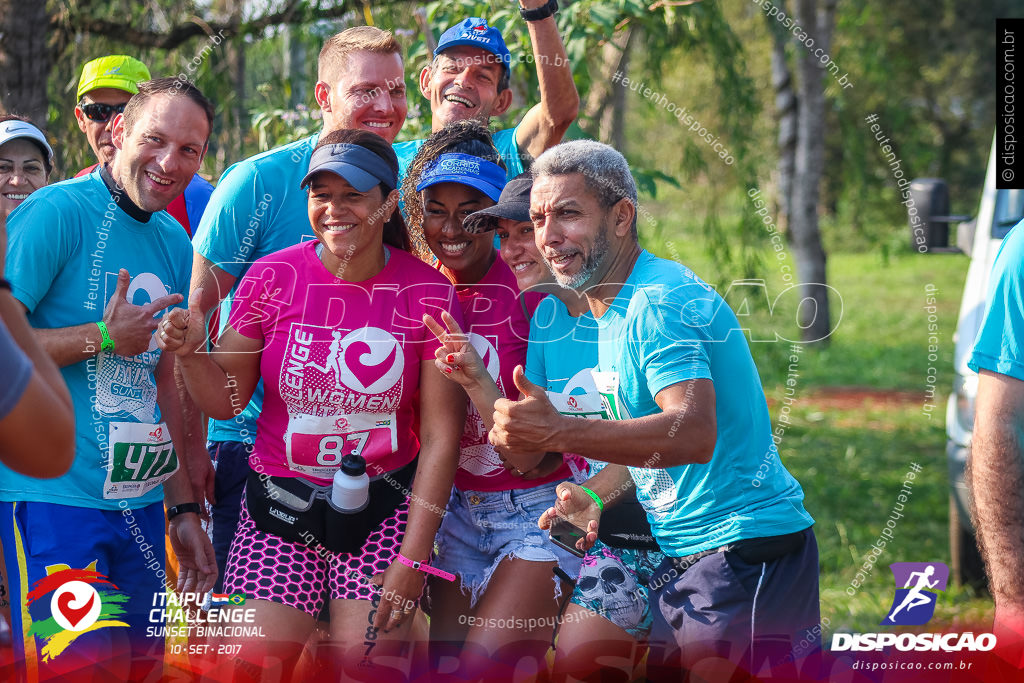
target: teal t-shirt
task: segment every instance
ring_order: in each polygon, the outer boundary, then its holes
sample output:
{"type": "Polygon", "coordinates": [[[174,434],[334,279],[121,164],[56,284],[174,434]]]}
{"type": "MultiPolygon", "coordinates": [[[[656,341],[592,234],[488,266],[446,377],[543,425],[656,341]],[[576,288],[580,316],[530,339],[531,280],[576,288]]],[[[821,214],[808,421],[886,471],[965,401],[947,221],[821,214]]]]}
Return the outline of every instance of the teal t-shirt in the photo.
{"type": "MultiPolygon", "coordinates": [[[[598,327],[592,313],[588,311],[578,317],[573,317],[563,302],[552,294],[540,302],[531,320],[525,374],[531,382],[544,388],[553,404],[562,414],[591,419],[607,419],[592,374],[598,363],[598,327]]],[[[590,477],[602,469],[606,462],[587,458],[590,477]]]]}
{"type": "Polygon", "coordinates": [[[598,364],[598,326],[590,310],[578,317],[573,317],[563,302],[553,295],[549,295],[540,302],[531,320],[529,342],[525,370],[527,379],[551,392],[577,395],[596,392],[591,372],[598,364]]]}
{"type": "Polygon", "coordinates": [[[648,468],[629,467],[636,484],[638,498],[648,513],[654,535],[667,556],[685,556],[747,538],[785,534],[805,529],[814,522],[803,506],[803,490],[782,464],[772,438],[770,419],[760,379],[738,320],[722,298],[685,266],[642,252],[628,279],[610,307],[599,319],[599,370],[618,380],[617,407],[622,417],[637,418],[661,412],[654,397],[665,388],[684,381],[706,378],[714,382],[718,439],[710,463],[658,468],[655,453],[648,468]]]}
{"type": "MultiPolygon", "coordinates": [[[[517,128],[501,130],[493,134],[493,141],[506,166],[507,181],[524,172],[522,158],[516,137],[517,128]]],[[[399,164],[399,183],[403,180],[409,166],[424,143],[426,139],[418,139],[404,142],[397,142],[393,144],[393,148],[398,158],[399,164]]]]}
{"type": "MultiPolygon", "coordinates": [[[[268,255],[307,240],[315,239],[307,212],[307,192],[299,187],[309,168],[309,162],[319,135],[314,135],[241,161],[228,168],[211,196],[193,240],[194,250],[236,278],[234,285],[221,304],[220,321],[222,328],[229,318],[232,297],[239,282],[253,262],[268,255]]],[[[262,409],[263,387],[261,380],[246,408],[232,420],[210,420],[208,439],[215,441],[234,441],[254,443],[257,419],[262,409]]]]}
{"type": "MultiPolygon", "coordinates": [[[[98,170],[89,175],[44,187],[31,194],[8,219],[9,240],[6,271],[14,296],[28,308],[28,322],[36,329],[60,328],[98,322],[116,288],[119,268],[126,269],[132,277],[126,297],[129,302],[141,306],[169,293],[181,293],[187,302],[192,253],[189,240],[179,223],[164,211],[152,214],[147,223],[137,221],[114,204],[98,170]]],[[[164,493],[159,485],[140,495],[142,480],[159,478],[173,467],[168,435],[161,426],[154,371],[161,354],[153,338],[147,351],[130,358],[106,352],[60,370],[73,401],[76,424],[76,453],[70,472],[58,478],[45,480],[26,477],[0,465],[0,500],[46,502],[103,509],[117,509],[124,498],[133,509],[161,501],[164,493]],[[118,465],[111,463],[112,445],[118,465]]]]}
{"type": "Polygon", "coordinates": [[[1024,381],[1024,290],[1024,230],[1022,222],[1010,230],[1004,239],[994,262],[988,288],[988,303],[980,330],[968,361],[968,367],[977,372],[983,369],[1012,377],[1024,381]]]}

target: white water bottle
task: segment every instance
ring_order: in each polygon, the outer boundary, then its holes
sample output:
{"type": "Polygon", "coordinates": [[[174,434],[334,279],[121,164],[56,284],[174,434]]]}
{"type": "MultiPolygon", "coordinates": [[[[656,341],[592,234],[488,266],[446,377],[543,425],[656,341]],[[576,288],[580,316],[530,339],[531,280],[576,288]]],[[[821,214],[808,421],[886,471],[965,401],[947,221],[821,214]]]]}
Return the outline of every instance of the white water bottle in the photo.
{"type": "Polygon", "coordinates": [[[366,473],[366,461],[361,455],[350,454],[343,457],[341,467],[334,475],[331,499],[333,506],[345,513],[355,513],[364,509],[368,505],[369,491],[369,477],[366,473]]]}

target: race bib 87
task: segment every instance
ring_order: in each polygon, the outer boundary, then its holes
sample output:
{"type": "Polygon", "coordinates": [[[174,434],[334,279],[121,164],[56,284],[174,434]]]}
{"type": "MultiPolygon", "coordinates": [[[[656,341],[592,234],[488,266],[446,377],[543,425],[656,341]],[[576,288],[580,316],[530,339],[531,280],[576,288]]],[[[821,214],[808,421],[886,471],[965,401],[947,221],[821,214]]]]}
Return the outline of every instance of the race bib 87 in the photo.
{"type": "Polygon", "coordinates": [[[343,457],[350,454],[361,455],[370,463],[397,450],[397,413],[351,413],[353,414],[328,416],[298,415],[290,416],[287,430],[284,436],[288,466],[294,472],[315,478],[330,479],[340,466],[343,457]]]}

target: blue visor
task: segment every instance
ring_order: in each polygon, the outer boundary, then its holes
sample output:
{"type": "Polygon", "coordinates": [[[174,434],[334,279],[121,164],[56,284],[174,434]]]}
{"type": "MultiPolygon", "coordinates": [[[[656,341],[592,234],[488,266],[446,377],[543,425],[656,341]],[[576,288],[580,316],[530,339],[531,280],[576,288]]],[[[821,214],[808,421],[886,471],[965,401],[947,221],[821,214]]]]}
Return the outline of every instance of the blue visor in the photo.
{"type": "Polygon", "coordinates": [[[397,174],[385,160],[366,148],[355,144],[342,143],[330,145],[325,145],[316,149],[311,156],[309,170],[299,186],[304,189],[311,181],[315,174],[323,171],[333,173],[343,178],[357,191],[365,193],[382,182],[390,191],[397,188],[397,174]]]}
{"type": "Polygon", "coordinates": [[[451,182],[463,184],[479,190],[495,202],[499,200],[503,188],[506,182],[506,171],[496,164],[476,156],[456,153],[440,155],[423,173],[415,190],[420,191],[427,187],[441,183],[451,182]]]}

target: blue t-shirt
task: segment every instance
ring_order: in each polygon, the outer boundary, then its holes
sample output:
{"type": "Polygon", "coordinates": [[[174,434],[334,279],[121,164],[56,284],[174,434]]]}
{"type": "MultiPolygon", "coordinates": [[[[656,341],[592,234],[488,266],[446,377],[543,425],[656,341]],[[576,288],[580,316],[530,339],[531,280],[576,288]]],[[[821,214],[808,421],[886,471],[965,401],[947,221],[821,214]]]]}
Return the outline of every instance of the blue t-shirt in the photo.
{"type": "Polygon", "coordinates": [[[652,454],[650,468],[629,467],[640,500],[647,512],[655,536],[666,555],[685,556],[747,538],[786,534],[807,528],[814,522],[802,506],[803,490],[782,464],[771,436],[770,418],[759,376],[736,316],[718,294],[683,265],[657,258],[644,251],[609,309],[599,319],[599,370],[618,377],[617,405],[610,408],[625,417],[637,418],[661,412],[654,398],[660,391],[680,382],[708,377],[714,382],[718,436],[710,463],[657,468],[658,454],[652,454]]]}
{"type": "Polygon", "coordinates": [[[4,378],[0,386],[0,421],[7,416],[20,400],[31,378],[33,369],[31,362],[23,351],[17,345],[3,321],[0,319],[0,377],[4,378]]]}
{"type": "MultiPolygon", "coordinates": [[[[239,282],[254,261],[307,240],[315,239],[307,212],[307,192],[299,187],[309,168],[309,162],[319,135],[314,135],[235,163],[226,170],[211,197],[193,239],[193,245],[196,251],[226,272],[236,277],[235,284],[222,303],[220,317],[222,329],[229,318],[231,300],[239,282]]],[[[260,381],[247,407],[232,420],[210,420],[208,439],[215,441],[255,442],[257,419],[262,409],[263,385],[260,381]]]]}
{"type": "Polygon", "coordinates": [[[977,372],[984,369],[1024,381],[1024,290],[1024,229],[1021,222],[1011,230],[1004,239],[995,260],[989,282],[987,307],[977,339],[968,361],[968,367],[977,372]]]}
{"type": "MultiPolygon", "coordinates": [[[[126,297],[131,304],[144,305],[166,294],[181,293],[187,302],[192,251],[187,235],[169,214],[157,211],[143,224],[116,206],[98,170],[86,176],[48,186],[31,194],[9,218],[8,276],[14,296],[28,308],[28,322],[36,329],[62,328],[100,321],[107,302],[115,292],[119,269],[125,268],[132,277],[126,297]]],[[[161,421],[154,371],[161,354],[153,337],[148,350],[132,358],[105,352],[60,370],[72,398],[76,425],[76,451],[70,472],[56,479],[43,480],[27,477],[0,466],[0,500],[46,502],[103,509],[117,509],[119,500],[126,498],[133,508],[162,501],[161,485],[137,497],[122,493],[110,496],[108,473],[111,444],[141,441],[122,436],[135,432],[132,422],[156,426],[161,421]]],[[[146,471],[137,470],[139,480],[158,473],[170,460],[155,460],[128,445],[130,464],[146,466],[146,471]]],[[[167,441],[165,432],[153,427],[151,437],[167,441]]]]}
{"type": "MultiPolygon", "coordinates": [[[[516,137],[517,127],[496,132],[493,136],[493,141],[506,166],[507,181],[524,172],[522,158],[516,137]]],[[[398,158],[399,164],[399,182],[401,183],[409,166],[424,143],[426,139],[419,139],[410,141],[393,143],[393,148],[398,158]]]]}

